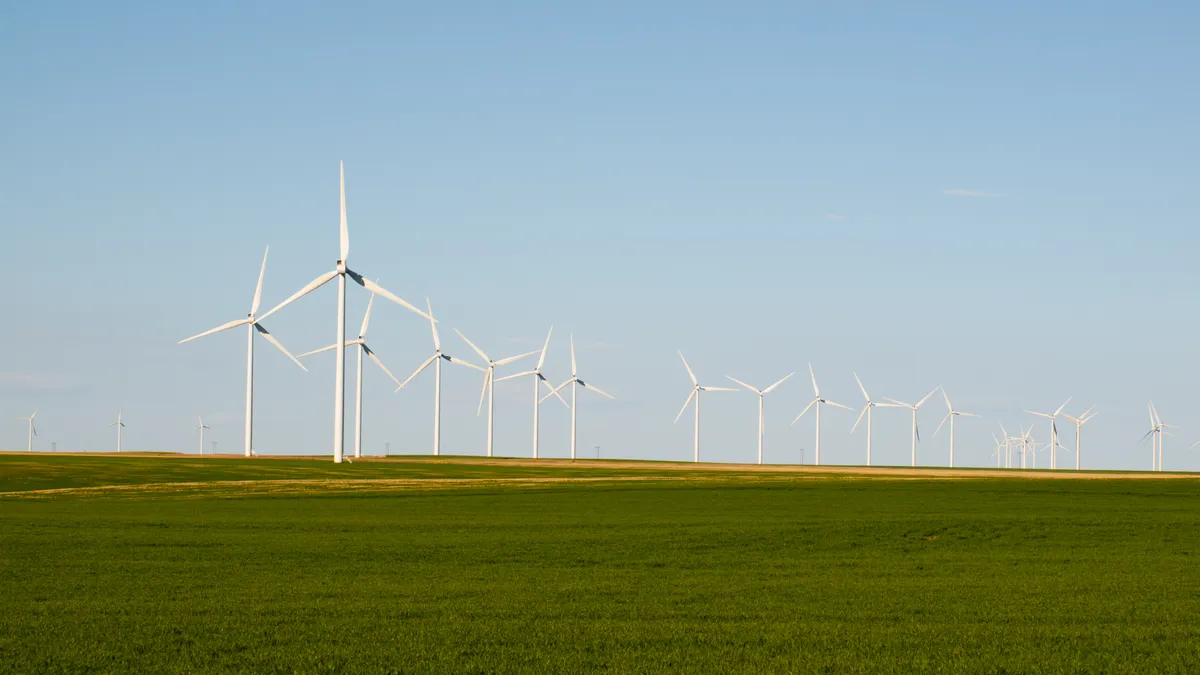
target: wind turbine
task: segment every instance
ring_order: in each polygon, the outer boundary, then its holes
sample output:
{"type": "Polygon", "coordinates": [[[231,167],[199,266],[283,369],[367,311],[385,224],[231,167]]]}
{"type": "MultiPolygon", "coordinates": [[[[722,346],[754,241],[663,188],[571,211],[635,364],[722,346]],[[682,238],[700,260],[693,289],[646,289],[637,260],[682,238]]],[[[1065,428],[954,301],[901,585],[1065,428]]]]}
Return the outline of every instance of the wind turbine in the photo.
{"type": "Polygon", "coordinates": [[[912,412],[912,466],[916,467],[916,450],[919,439],[919,431],[917,417],[917,410],[939,389],[935,388],[915,405],[889,398],[887,400],[900,406],[909,408],[912,412]]]}
{"type": "Polygon", "coordinates": [[[255,315],[259,308],[267,258],[269,251],[269,245],[264,255],[256,288],[247,318],[232,321],[189,338],[179,341],[180,344],[243,325],[247,325],[247,354],[244,455],[249,458],[252,453],[254,371],[254,336],[256,331],[305,371],[304,366],[261,324],[261,317],[256,320],[255,315]]]}
{"type": "Polygon", "coordinates": [[[1053,413],[1045,413],[1026,410],[1027,413],[1046,418],[1051,421],[1051,439],[1049,445],[1051,456],[1051,469],[1056,470],[1056,459],[1057,449],[1060,445],[1058,441],[1056,422],[1056,418],[1071,399],[1070,397],[1053,413]]]}
{"type": "Polygon", "coordinates": [[[34,419],[40,408],[35,410],[33,414],[27,417],[19,417],[16,419],[27,421],[28,425],[28,434],[27,451],[32,452],[32,438],[37,435],[34,419]]]}
{"type": "Polygon", "coordinates": [[[494,407],[494,367],[505,365],[538,353],[537,350],[498,360],[492,360],[486,354],[459,331],[455,329],[456,333],[488,364],[486,368],[477,415],[481,412],[485,395],[488,403],[487,440],[487,457],[493,457],[493,429],[494,407]]]}
{"type": "Polygon", "coordinates": [[[1007,453],[1007,441],[1001,441],[993,432],[994,449],[992,456],[996,457],[997,463],[997,469],[1001,468],[1001,452],[1007,453]]]}
{"type": "MultiPolygon", "coordinates": [[[[764,409],[763,400],[765,395],[778,387],[795,374],[793,372],[763,390],[760,390],[746,383],[727,375],[727,378],[747,389],[757,394],[759,399],[759,412],[758,419],[759,423],[758,434],[758,465],[763,463],[764,409]]],[[[698,396],[697,398],[697,411],[698,409],[698,396]]]]}
{"type": "MultiPolygon", "coordinates": [[[[576,458],[576,429],[577,407],[577,387],[582,386],[615,401],[615,397],[584,381],[577,376],[577,367],[573,342],[573,335],[570,335],[570,349],[572,369],[572,377],[553,389],[552,393],[557,392],[568,384],[572,384],[571,419],[571,439],[570,448],[572,461],[576,458]]],[[[549,397],[548,395],[541,400],[549,397]]]]}
{"type": "Polygon", "coordinates": [[[119,407],[119,412],[117,420],[111,423],[109,426],[117,426],[117,446],[116,450],[119,454],[122,450],[122,429],[126,426],[122,420],[122,411],[119,407]]]}
{"type": "Polygon", "coordinates": [[[695,398],[694,457],[694,462],[699,462],[700,408],[700,393],[704,391],[737,391],[737,388],[717,387],[711,387],[699,385],[696,377],[687,362],[681,351],[678,352],[693,383],[693,388],[683,407],[681,409],[674,423],[677,423],[688,406],[695,398]]]}
{"type": "Polygon", "coordinates": [[[430,357],[397,388],[398,392],[431,364],[435,365],[433,452],[435,456],[440,455],[440,421],[441,387],[441,361],[445,361],[465,366],[484,373],[485,369],[475,364],[458,359],[446,354],[441,351],[441,344],[436,321],[434,320],[430,302],[427,297],[427,306],[435,350],[434,354],[430,357]]]}
{"type": "Polygon", "coordinates": [[[340,163],[340,242],[339,257],[334,270],[321,275],[260,317],[265,318],[334,279],[338,278],[336,333],[335,349],[336,348],[333,461],[340,464],[343,460],[344,449],[345,349],[346,344],[345,323],[346,278],[350,277],[357,284],[402,306],[419,315],[431,320],[429,316],[406,301],[391,293],[377,284],[348,268],[346,264],[349,252],[349,239],[345,192],[344,163],[340,163]]]}
{"type": "Polygon", "coordinates": [[[856,373],[853,374],[866,400],[866,404],[852,428],[851,433],[853,434],[865,414],[867,421],[867,466],[871,466],[872,460],[872,409],[875,407],[902,407],[894,403],[877,403],[872,401],[856,373]]]}
{"type": "Polygon", "coordinates": [[[793,425],[808,412],[809,409],[816,407],[815,442],[815,465],[820,465],[821,435],[821,408],[822,404],[826,404],[853,411],[850,407],[824,399],[819,390],[811,364],[809,362],[810,375],[814,390],[815,397],[801,413],[793,420],[792,425],[793,425]]]}
{"type": "Polygon", "coordinates": [[[978,417],[978,415],[955,410],[952,405],[943,387],[942,389],[944,398],[948,408],[948,412],[935,432],[935,436],[948,419],[950,422],[949,432],[950,436],[950,467],[954,468],[954,419],[959,416],[974,417],[978,417]]]}
{"type": "Polygon", "coordinates": [[[539,459],[539,429],[540,423],[539,419],[541,396],[541,385],[544,384],[546,388],[550,390],[550,394],[555,396],[567,407],[566,402],[546,379],[541,371],[546,355],[553,327],[549,331],[538,361],[534,369],[507,376],[495,381],[498,382],[528,376],[534,376],[534,388],[533,447],[533,459],[539,459]]]}
{"type": "Polygon", "coordinates": [[[1157,449],[1152,458],[1155,465],[1152,470],[1161,472],[1163,464],[1162,460],[1164,436],[1168,434],[1164,429],[1171,428],[1178,428],[1177,426],[1163,423],[1152,401],[1149,406],[1152,429],[1147,435],[1157,435],[1157,449]]]}
{"type": "Polygon", "coordinates": [[[1068,415],[1062,415],[1076,426],[1076,470],[1080,470],[1080,446],[1081,426],[1096,415],[1090,413],[1094,407],[1085,410],[1078,418],[1068,415]]]}
{"type": "Polygon", "coordinates": [[[1007,432],[1002,423],[998,423],[1001,429],[1003,437],[1003,441],[1005,446],[1005,468],[1012,468],[1011,465],[1012,443],[1021,439],[1019,438],[1010,436],[1007,432]]]}
{"type": "MultiPolygon", "coordinates": [[[[347,341],[344,346],[358,346],[357,355],[356,387],[355,402],[355,434],[354,455],[356,459],[361,458],[362,436],[362,422],[363,406],[362,402],[363,368],[363,356],[366,355],[399,386],[401,382],[390,372],[364,340],[369,326],[375,293],[371,294],[357,340],[347,341]]],[[[338,345],[334,344],[302,354],[299,358],[335,349],[338,345]]]]}
{"type": "Polygon", "coordinates": [[[192,433],[199,433],[199,441],[200,455],[204,455],[204,430],[212,428],[203,423],[202,417],[198,415],[198,426],[192,433]]]}

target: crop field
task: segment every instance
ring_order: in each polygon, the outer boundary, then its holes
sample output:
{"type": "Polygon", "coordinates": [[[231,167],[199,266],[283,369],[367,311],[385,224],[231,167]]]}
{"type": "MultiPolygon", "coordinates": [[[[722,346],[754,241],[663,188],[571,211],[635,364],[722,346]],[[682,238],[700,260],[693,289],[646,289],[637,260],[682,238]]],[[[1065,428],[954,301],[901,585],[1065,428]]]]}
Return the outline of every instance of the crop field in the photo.
{"type": "Polygon", "coordinates": [[[687,672],[1196,673],[1200,664],[1200,479],[959,477],[858,475],[853,469],[823,473],[692,469],[623,463],[512,462],[421,458],[336,465],[326,460],[22,455],[0,456],[0,672],[687,672]]]}

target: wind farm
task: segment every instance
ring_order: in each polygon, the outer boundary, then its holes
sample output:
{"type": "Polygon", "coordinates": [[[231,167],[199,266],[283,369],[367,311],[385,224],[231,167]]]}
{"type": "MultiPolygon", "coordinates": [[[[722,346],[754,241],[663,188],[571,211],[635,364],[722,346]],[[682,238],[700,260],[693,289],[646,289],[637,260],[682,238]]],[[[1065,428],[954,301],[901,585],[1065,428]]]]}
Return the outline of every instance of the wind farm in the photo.
{"type": "Polygon", "coordinates": [[[5,237],[0,424],[0,673],[1200,673],[1195,616],[1200,615],[1200,412],[1190,385],[1200,357],[1195,348],[1196,170],[1200,7],[1190,3],[982,4],[678,3],[652,1],[596,6],[562,3],[240,5],[25,3],[0,12],[4,121],[0,227],[5,237]]]}

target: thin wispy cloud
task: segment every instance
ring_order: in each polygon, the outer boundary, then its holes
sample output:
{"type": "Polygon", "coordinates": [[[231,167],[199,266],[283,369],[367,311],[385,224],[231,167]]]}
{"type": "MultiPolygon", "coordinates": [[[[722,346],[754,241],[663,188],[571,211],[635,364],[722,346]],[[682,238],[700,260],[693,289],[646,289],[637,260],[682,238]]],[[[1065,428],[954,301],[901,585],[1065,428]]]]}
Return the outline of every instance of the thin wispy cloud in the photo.
{"type": "Polygon", "coordinates": [[[985,191],[962,189],[946,189],[942,194],[949,196],[980,198],[1003,198],[1008,196],[1005,194],[985,191]]]}
{"type": "Polygon", "coordinates": [[[81,384],[77,378],[70,376],[40,373],[0,372],[0,390],[13,392],[48,391],[65,391],[77,388],[81,384]]]}
{"type": "Polygon", "coordinates": [[[847,216],[841,214],[833,213],[829,213],[824,217],[828,220],[833,221],[843,221],[847,220],[847,216]]]}

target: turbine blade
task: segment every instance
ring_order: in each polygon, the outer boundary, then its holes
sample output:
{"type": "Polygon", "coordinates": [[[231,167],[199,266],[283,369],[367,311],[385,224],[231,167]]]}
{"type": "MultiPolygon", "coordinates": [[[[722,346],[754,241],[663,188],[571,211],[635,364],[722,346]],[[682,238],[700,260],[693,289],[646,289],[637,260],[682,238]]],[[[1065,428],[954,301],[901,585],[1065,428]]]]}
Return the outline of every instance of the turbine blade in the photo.
{"type": "Polygon", "coordinates": [[[552,325],[549,330],[536,367],[535,370],[540,372],[545,360],[548,347],[552,333],[553,327],[552,325]]]}
{"type": "Polygon", "coordinates": [[[796,373],[793,372],[771,385],[762,392],[763,395],[769,393],[776,388],[781,385],[796,373]]]}
{"type": "Polygon", "coordinates": [[[952,416],[953,412],[948,412],[939,425],[935,431],[934,436],[936,436],[940,431],[940,430],[947,420],[952,416]]]}
{"type": "Polygon", "coordinates": [[[580,386],[585,387],[583,388],[588,389],[608,398],[615,400],[615,397],[594,386],[595,385],[588,384],[581,380],[578,380],[580,386]]]}
{"type": "Polygon", "coordinates": [[[693,388],[676,418],[673,424],[678,422],[681,417],[683,413],[696,395],[698,390],[693,388]]]}
{"type": "Polygon", "coordinates": [[[382,287],[377,283],[363,277],[359,274],[351,270],[347,269],[346,273],[357,283],[373,293],[376,293],[427,319],[432,320],[432,318],[424,312],[401,298],[393,294],[382,287]]]}
{"type": "Polygon", "coordinates": [[[852,428],[851,433],[853,434],[859,425],[861,421],[865,416],[870,406],[864,406],[852,428]]]}
{"type": "Polygon", "coordinates": [[[481,395],[477,412],[477,416],[481,414],[482,406],[492,375],[492,369],[488,368],[485,373],[481,395]]]}
{"type": "Polygon", "coordinates": [[[677,350],[683,362],[691,380],[693,384],[698,386],[698,382],[697,379],[681,351],[677,350]]]}
{"type": "Polygon", "coordinates": [[[340,260],[345,264],[350,249],[346,208],[345,184],[344,175],[344,162],[340,160],[339,165],[340,193],[340,260]]]}
{"type": "Polygon", "coordinates": [[[522,354],[509,357],[499,360],[494,363],[495,366],[502,366],[533,355],[539,352],[535,350],[522,354]]]}
{"type": "Polygon", "coordinates": [[[819,399],[814,399],[808,405],[793,421],[791,424],[793,425],[807,413],[812,407],[818,403],[819,399]]]}
{"type": "Polygon", "coordinates": [[[430,317],[430,321],[435,349],[435,351],[440,351],[440,340],[437,328],[437,323],[433,316],[431,305],[429,298],[427,296],[427,302],[428,316],[430,317]]]}
{"type": "Polygon", "coordinates": [[[854,377],[864,396],[865,400],[869,403],[870,399],[868,394],[865,389],[865,388],[856,373],[853,373],[854,377]]]}
{"type": "Polygon", "coordinates": [[[445,355],[441,357],[448,362],[472,368],[482,372],[486,370],[486,368],[457,358],[445,355]]]}
{"type": "Polygon", "coordinates": [[[375,364],[381,369],[399,386],[401,383],[382,362],[372,350],[367,345],[363,344],[362,348],[375,364]]]}
{"type": "Polygon", "coordinates": [[[753,392],[761,394],[766,392],[760,392],[755,388],[737,379],[727,375],[726,378],[732,381],[753,392]]]}
{"type": "Polygon", "coordinates": [[[259,321],[264,320],[279,310],[328,282],[338,275],[338,271],[334,270],[321,275],[316,278],[311,282],[288,298],[258,318],[259,321]]]}
{"type": "Polygon", "coordinates": [[[307,372],[306,367],[283,346],[261,323],[255,323],[254,326],[265,339],[277,348],[299,367],[307,372]]]}
{"type": "Polygon", "coordinates": [[[543,401],[547,399],[552,395],[562,402],[565,407],[570,408],[570,406],[560,394],[558,389],[554,387],[539,373],[539,379],[551,392],[544,397],[539,401],[543,401]]]}
{"type": "Polygon", "coordinates": [[[439,356],[435,354],[422,363],[406,380],[399,384],[396,390],[398,392],[431,364],[439,356]]]}
{"type": "Polygon", "coordinates": [[[217,327],[185,339],[178,342],[177,344],[181,344],[203,337],[249,323],[252,320],[248,318],[228,322],[217,327]]]}
{"type": "MultiPolygon", "coordinates": [[[[575,380],[573,378],[569,378],[563,382],[563,383],[552,389],[552,394],[556,394],[563,388],[568,384],[575,380]]],[[[544,401],[550,397],[549,393],[548,395],[539,400],[544,401]]],[[[562,399],[565,405],[565,400],[560,395],[559,397],[561,401],[562,399]]],[[[571,406],[567,403],[568,407],[571,406]]]]}
{"type": "Polygon", "coordinates": [[[1057,416],[1065,407],[1070,401],[1072,397],[1070,397],[1055,411],[1054,415],[1057,416]]]}
{"type": "MultiPolygon", "coordinates": [[[[336,342],[334,344],[314,350],[302,354],[297,358],[304,358],[316,354],[321,353],[335,349],[337,346],[336,342]]],[[[350,342],[346,342],[347,345],[351,344],[350,342]]]]}
{"type": "Polygon", "coordinates": [[[895,405],[900,407],[915,408],[912,404],[909,404],[889,397],[885,397],[885,400],[890,402],[895,405]]]}
{"type": "Polygon", "coordinates": [[[824,403],[832,406],[852,411],[853,409],[848,406],[838,403],[831,401],[826,400],[824,403]]]}
{"type": "Polygon", "coordinates": [[[813,386],[815,397],[819,399],[820,395],[817,383],[815,379],[815,374],[812,367],[811,362],[809,362],[808,365],[813,386]]]}
{"type": "MultiPolygon", "coordinates": [[[[944,388],[941,388],[948,410],[954,411],[952,405],[944,388]]],[[[936,431],[935,434],[936,436],[936,431]]]]}
{"type": "Polygon", "coordinates": [[[480,349],[460,332],[456,328],[455,332],[486,362],[490,363],[491,361],[489,357],[480,349]]]}
{"type": "Polygon", "coordinates": [[[929,392],[926,396],[917,403],[915,407],[918,408],[922,406],[932,395],[938,391],[938,388],[935,388],[929,392]]]}
{"type": "Polygon", "coordinates": [[[538,375],[537,371],[531,370],[529,371],[525,371],[496,379],[496,383],[501,382],[508,380],[531,375],[538,375]]]}
{"type": "Polygon", "coordinates": [[[267,246],[261,266],[255,293],[249,315],[252,316],[256,313],[260,305],[261,295],[265,273],[265,268],[269,251],[269,246],[267,246]]]}
{"type": "Polygon", "coordinates": [[[570,346],[571,366],[572,378],[575,378],[577,375],[577,367],[575,354],[575,350],[573,342],[573,334],[569,335],[570,346]]]}
{"type": "Polygon", "coordinates": [[[368,304],[360,330],[358,335],[360,339],[364,338],[368,328],[375,295],[373,292],[369,299],[368,304]]]}
{"type": "Polygon", "coordinates": [[[976,414],[969,413],[965,412],[957,411],[954,413],[960,416],[971,417],[980,417],[980,415],[976,414]]]}
{"type": "Polygon", "coordinates": [[[730,392],[741,391],[735,388],[719,387],[701,387],[702,390],[707,391],[725,391],[730,392]]]}

